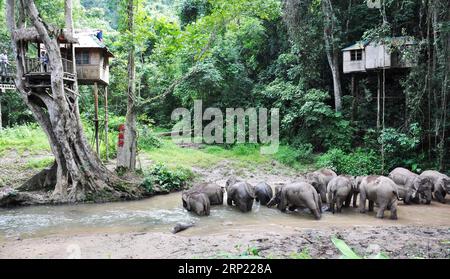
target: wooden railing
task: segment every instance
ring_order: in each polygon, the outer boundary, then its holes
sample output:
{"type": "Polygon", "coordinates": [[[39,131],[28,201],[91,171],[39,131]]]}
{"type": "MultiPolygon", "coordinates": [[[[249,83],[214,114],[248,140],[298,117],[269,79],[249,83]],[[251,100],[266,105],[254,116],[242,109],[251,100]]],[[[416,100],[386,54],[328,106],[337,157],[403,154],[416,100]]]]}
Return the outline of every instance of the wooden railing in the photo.
{"type": "MultiPolygon", "coordinates": [[[[25,58],[25,71],[27,74],[32,73],[49,73],[50,71],[50,67],[48,63],[46,64],[42,62],[39,58],[25,58]]],[[[66,73],[74,74],[73,62],[70,60],[63,58],[62,59],[63,71],[66,73]]]]}

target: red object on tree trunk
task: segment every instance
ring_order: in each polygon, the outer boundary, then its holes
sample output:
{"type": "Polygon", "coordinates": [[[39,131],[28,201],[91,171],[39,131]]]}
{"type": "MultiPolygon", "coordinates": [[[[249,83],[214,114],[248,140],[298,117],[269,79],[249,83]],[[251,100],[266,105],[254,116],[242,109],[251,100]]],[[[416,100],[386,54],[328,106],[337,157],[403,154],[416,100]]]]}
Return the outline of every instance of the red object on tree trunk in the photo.
{"type": "Polygon", "coordinates": [[[123,147],[124,143],[124,138],[125,126],[126,125],[122,124],[119,126],[118,145],[119,147],[123,147]]]}

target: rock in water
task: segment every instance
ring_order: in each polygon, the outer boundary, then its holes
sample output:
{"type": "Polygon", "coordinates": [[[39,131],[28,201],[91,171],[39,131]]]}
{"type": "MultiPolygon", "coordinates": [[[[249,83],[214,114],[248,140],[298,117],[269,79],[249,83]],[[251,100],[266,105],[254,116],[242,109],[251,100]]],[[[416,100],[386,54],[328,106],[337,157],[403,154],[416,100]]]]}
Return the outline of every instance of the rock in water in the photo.
{"type": "Polygon", "coordinates": [[[177,223],[175,227],[172,229],[172,233],[175,234],[179,232],[183,231],[189,228],[194,226],[194,224],[192,223],[189,224],[185,223],[177,223]]]}

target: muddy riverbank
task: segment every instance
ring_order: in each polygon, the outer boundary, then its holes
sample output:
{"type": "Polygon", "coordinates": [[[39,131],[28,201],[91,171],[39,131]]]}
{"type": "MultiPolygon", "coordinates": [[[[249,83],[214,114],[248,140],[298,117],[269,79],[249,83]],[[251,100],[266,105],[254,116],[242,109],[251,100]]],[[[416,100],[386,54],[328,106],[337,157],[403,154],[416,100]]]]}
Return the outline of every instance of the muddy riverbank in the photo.
{"type": "Polygon", "coordinates": [[[304,257],[323,258],[339,258],[340,254],[330,241],[333,236],[344,240],[357,253],[362,256],[370,257],[382,252],[391,258],[450,258],[450,233],[448,227],[386,226],[380,227],[354,226],[350,228],[302,229],[287,230],[281,227],[244,229],[226,233],[213,233],[208,235],[194,236],[193,230],[191,233],[174,235],[167,233],[149,232],[87,234],[68,236],[51,236],[11,241],[0,243],[0,258],[66,258],[70,257],[91,258],[232,258],[245,255],[249,250],[263,258],[300,258],[304,257]]]}

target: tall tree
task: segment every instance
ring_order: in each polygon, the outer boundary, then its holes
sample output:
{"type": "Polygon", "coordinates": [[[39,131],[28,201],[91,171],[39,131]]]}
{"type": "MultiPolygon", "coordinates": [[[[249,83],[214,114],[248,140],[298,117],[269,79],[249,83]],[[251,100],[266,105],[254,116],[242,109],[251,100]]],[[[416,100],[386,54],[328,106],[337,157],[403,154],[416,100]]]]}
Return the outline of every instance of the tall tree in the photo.
{"type": "Polygon", "coordinates": [[[127,32],[129,36],[128,41],[129,45],[128,58],[128,84],[127,95],[128,99],[124,139],[123,147],[119,149],[118,153],[117,164],[118,168],[124,168],[131,171],[134,171],[136,167],[137,147],[137,135],[136,120],[137,116],[136,97],[136,78],[135,49],[134,39],[135,31],[134,13],[135,5],[135,0],[127,0],[126,19],[127,32]]]}
{"type": "Polygon", "coordinates": [[[342,103],[341,99],[342,95],[342,91],[340,75],[339,60],[340,51],[339,48],[336,44],[335,34],[337,26],[336,25],[336,17],[331,0],[322,0],[322,7],[324,18],[324,36],[325,48],[327,56],[329,66],[332,73],[333,81],[334,94],[335,106],[336,111],[341,111],[342,107],[342,103]]]}
{"type": "MultiPolygon", "coordinates": [[[[55,157],[55,164],[50,168],[42,171],[22,186],[19,190],[25,190],[54,187],[52,198],[54,202],[82,201],[88,198],[94,199],[107,196],[109,200],[132,196],[130,188],[123,186],[128,184],[108,170],[91,149],[85,136],[80,118],[77,95],[76,88],[69,88],[64,79],[64,71],[60,47],[57,38],[62,35],[71,40],[70,34],[53,27],[41,17],[34,0],[24,0],[16,7],[16,0],[7,0],[7,23],[14,51],[17,68],[16,85],[22,98],[39,124],[47,135],[51,149],[55,157]],[[50,80],[50,88],[44,90],[30,87],[24,80],[25,70],[23,63],[26,41],[30,41],[25,30],[23,30],[24,22],[31,22],[31,33],[37,33],[39,39],[45,47],[49,58],[50,80]],[[16,19],[16,14],[22,18],[16,19]],[[18,11],[25,11],[22,13],[15,13],[18,11]]],[[[67,2],[66,7],[66,22],[71,23],[71,2],[67,2]]]]}

